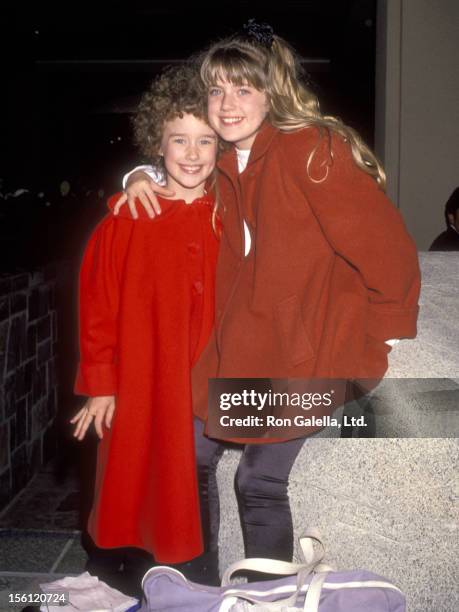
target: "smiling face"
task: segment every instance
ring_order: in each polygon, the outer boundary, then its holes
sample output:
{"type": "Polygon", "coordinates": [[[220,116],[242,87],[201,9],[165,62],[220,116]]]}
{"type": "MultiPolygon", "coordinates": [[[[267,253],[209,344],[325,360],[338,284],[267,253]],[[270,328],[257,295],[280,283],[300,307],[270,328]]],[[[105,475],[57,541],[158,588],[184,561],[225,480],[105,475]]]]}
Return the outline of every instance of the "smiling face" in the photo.
{"type": "Polygon", "coordinates": [[[217,137],[213,129],[203,121],[190,114],[184,114],[182,118],[178,117],[165,123],[162,138],[160,152],[163,156],[167,177],[167,186],[176,193],[175,197],[190,202],[204,194],[205,183],[215,167],[217,151],[217,137]]]}
{"type": "Polygon", "coordinates": [[[239,149],[250,149],[261,126],[268,113],[267,95],[250,85],[238,85],[225,81],[218,81],[216,85],[209,88],[208,95],[208,113],[209,123],[221,138],[236,145],[239,149]]]}

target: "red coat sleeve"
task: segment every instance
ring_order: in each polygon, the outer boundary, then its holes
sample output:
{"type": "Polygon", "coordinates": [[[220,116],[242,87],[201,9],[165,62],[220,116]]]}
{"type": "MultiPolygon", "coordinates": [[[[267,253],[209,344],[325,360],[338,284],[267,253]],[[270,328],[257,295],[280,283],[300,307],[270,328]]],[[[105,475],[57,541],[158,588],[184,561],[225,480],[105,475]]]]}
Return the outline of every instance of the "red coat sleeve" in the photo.
{"type": "Polygon", "coordinates": [[[80,272],[79,301],[79,323],[80,359],[75,386],[75,392],[82,395],[95,396],[116,394],[117,384],[117,326],[120,296],[120,277],[127,249],[132,222],[115,218],[110,213],[93,232],[85,251],[80,272]]]}
{"type": "Polygon", "coordinates": [[[332,135],[330,144],[325,136],[317,147],[317,154],[310,166],[309,171],[313,179],[320,180],[329,169],[327,177],[322,182],[315,182],[307,176],[306,163],[311,151],[310,145],[305,151],[303,131],[303,145],[293,161],[295,176],[326,238],[333,249],[361,274],[368,293],[369,307],[368,334],[382,340],[393,338],[415,337],[420,285],[420,274],[416,246],[406,229],[400,213],[379,187],[375,180],[357,166],[353,159],[350,147],[339,135],[332,135]]]}

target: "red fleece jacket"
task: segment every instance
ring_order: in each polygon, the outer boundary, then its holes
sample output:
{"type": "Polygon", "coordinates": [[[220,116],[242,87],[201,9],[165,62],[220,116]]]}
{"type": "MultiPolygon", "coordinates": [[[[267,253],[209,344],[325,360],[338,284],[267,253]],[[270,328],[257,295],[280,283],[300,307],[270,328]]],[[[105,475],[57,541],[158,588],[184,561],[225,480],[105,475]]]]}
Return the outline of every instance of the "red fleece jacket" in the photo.
{"type": "MultiPolygon", "coordinates": [[[[95,498],[89,521],[89,532],[99,547],[136,546],[150,551],[159,562],[181,562],[201,554],[202,545],[193,433],[191,389],[191,369],[207,342],[214,320],[214,282],[218,243],[210,224],[213,198],[206,196],[189,205],[181,201],[161,200],[163,215],[151,221],[141,210],[139,221],[133,221],[126,207],[118,218],[110,214],[100,223],[89,241],[81,268],[80,287],[80,345],[81,359],[75,391],[88,396],[116,395],[116,408],[112,426],[99,444],[95,498]]],[[[118,196],[109,200],[112,207],[118,196]]]]}

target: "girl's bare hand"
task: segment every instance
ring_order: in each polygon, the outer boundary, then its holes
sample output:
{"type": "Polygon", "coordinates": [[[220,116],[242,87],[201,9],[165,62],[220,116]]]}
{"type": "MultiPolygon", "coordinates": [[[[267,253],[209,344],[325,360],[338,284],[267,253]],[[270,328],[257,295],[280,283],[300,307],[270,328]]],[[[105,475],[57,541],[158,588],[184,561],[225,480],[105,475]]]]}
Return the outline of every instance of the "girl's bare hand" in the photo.
{"type": "Polygon", "coordinates": [[[161,208],[155,194],[162,195],[166,197],[172,197],[176,193],[169,189],[161,186],[156,183],[145,173],[141,171],[137,171],[132,173],[129,177],[124,194],[120,197],[115,206],[113,214],[117,215],[122,205],[127,202],[131,214],[134,219],[138,219],[138,214],[136,208],[136,199],[139,199],[151,219],[161,214],[161,208]]]}
{"type": "Polygon", "coordinates": [[[75,425],[73,436],[80,441],[83,440],[90,425],[94,422],[94,427],[99,438],[103,439],[103,424],[110,429],[115,409],[115,396],[99,396],[97,397],[89,398],[82,409],[70,420],[70,423],[75,425]]]}

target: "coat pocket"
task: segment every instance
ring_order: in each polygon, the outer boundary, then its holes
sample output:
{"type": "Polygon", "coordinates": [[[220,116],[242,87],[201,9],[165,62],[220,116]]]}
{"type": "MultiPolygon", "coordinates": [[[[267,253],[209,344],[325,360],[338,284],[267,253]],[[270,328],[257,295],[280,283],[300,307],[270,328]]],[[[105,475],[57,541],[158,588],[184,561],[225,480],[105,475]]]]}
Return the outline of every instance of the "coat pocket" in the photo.
{"type": "Polygon", "coordinates": [[[278,328],[280,335],[281,348],[285,362],[293,367],[311,359],[314,357],[314,351],[307,335],[302,318],[300,304],[298,297],[294,295],[283,300],[277,304],[276,311],[276,317],[278,328]]]}

